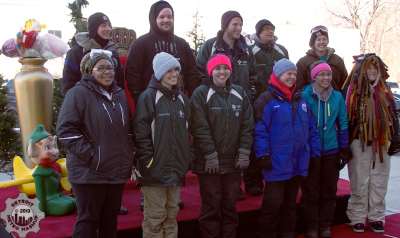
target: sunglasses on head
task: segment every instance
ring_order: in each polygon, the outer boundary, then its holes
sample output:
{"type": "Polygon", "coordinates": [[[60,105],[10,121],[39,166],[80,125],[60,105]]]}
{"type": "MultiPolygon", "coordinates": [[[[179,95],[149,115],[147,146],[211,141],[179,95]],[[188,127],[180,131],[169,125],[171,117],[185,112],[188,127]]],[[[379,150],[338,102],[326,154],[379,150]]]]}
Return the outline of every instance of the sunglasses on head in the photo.
{"type": "Polygon", "coordinates": [[[327,27],[323,26],[317,26],[313,28],[312,27],[311,34],[313,34],[317,32],[322,32],[320,31],[328,33],[328,31],[327,27]]]}
{"type": "Polygon", "coordinates": [[[110,58],[112,57],[112,52],[108,50],[96,49],[92,49],[90,52],[90,58],[92,59],[96,56],[101,54],[105,54],[106,55],[110,58]]]}

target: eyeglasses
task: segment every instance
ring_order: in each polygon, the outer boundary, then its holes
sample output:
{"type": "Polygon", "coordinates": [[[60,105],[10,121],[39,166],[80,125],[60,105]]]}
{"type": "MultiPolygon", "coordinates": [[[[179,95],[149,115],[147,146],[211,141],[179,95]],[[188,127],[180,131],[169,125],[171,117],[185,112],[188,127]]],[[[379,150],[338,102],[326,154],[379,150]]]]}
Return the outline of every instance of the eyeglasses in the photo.
{"type": "Polygon", "coordinates": [[[112,66],[98,66],[100,67],[93,68],[93,69],[102,73],[104,73],[108,71],[114,71],[114,67],[112,66]]]}
{"type": "Polygon", "coordinates": [[[321,26],[317,26],[311,29],[311,34],[313,34],[317,32],[321,32],[320,31],[328,33],[328,31],[327,27],[320,25],[321,26]]]}

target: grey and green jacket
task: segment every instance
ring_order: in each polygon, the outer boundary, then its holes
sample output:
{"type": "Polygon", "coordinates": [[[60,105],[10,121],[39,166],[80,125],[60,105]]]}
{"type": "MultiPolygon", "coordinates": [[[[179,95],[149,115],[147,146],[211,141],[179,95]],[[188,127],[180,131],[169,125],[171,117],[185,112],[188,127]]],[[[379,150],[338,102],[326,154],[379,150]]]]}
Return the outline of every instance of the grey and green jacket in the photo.
{"type": "Polygon", "coordinates": [[[163,87],[153,76],[147,88],[139,97],[137,105],[135,123],[135,132],[136,152],[135,159],[137,164],[137,168],[142,176],[139,182],[145,186],[178,186],[182,185],[192,157],[188,133],[190,114],[190,106],[188,98],[178,90],[170,90],[163,87]]]}
{"type": "Polygon", "coordinates": [[[247,94],[253,102],[255,95],[255,88],[254,84],[256,79],[256,75],[253,58],[251,57],[248,45],[243,37],[236,41],[233,49],[230,49],[226,43],[222,39],[221,33],[218,33],[218,36],[214,38],[208,40],[203,44],[198,53],[196,61],[197,61],[197,66],[202,75],[203,83],[207,83],[209,79],[206,68],[208,60],[214,55],[219,53],[227,55],[230,59],[232,64],[232,74],[230,78],[231,83],[234,84],[239,85],[245,89],[247,94]]]}
{"type": "Polygon", "coordinates": [[[254,44],[250,48],[250,52],[254,59],[255,69],[257,76],[256,87],[255,85],[256,91],[256,98],[267,89],[267,83],[270,78],[274,64],[280,59],[285,58],[289,59],[288,51],[282,45],[272,42],[269,44],[262,44],[257,37],[254,44]]]}
{"type": "Polygon", "coordinates": [[[196,152],[196,156],[193,165],[193,171],[197,173],[204,173],[205,160],[218,157],[221,174],[241,171],[235,167],[237,157],[239,153],[250,154],[253,139],[252,134],[254,125],[252,108],[248,97],[245,91],[241,86],[229,84],[224,88],[217,88],[214,84],[210,83],[211,84],[199,86],[194,92],[191,99],[191,110],[192,114],[191,121],[191,131],[194,141],[194,147],[196,152]]]}

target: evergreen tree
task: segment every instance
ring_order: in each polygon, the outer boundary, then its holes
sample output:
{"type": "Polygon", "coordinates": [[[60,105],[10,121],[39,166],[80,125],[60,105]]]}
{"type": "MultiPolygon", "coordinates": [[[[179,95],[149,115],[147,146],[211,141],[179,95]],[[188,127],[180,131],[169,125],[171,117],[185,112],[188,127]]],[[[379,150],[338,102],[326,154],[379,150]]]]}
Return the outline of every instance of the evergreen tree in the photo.
{"type": "MultiPolygon", "coordinates": [[[[61,92],[61,79],[54,79],[53,82],[53,93],[52,110],[52,114],[53,120],[52,125],[51,132],[54,136],[56,133],[56,126],[58,115],[60,111],[62,104],[64,98],[61,92]]],[[[59,146],[60,154],[60,158],[65,158],[66,154],[64,150],[61,146],[59,146]]]]}
{"type": "Polygon", "coordinates": [[[0,75],[0,139],[0,160],[10,160],[16,155],[21,155],[21,145],[19,135],[12,129],[16,127],[17,116],[15,112],[9,109],[7,105],[8,104],[7,95],[7,88],[5,84],[5,80],[4,80],[2,75],[0,75]]]}
{"type": "MultiPolygon", "coordinates": [[[[86,7],[90,3],[86,0],[74,0],[73,2],[68,4],[68,7],[71,11],[71,15],[70,13],[71,18],[70,22],[72,22],[73,23],[76,30],[75,34],[81,32],[85,32],[88,30],[87,27],[87,19],[83,17],[82,10],[82,8],[86,7]]],[[[74,36],[70,41],[69,43],[71,47],[76,43],[74,36]]]]}

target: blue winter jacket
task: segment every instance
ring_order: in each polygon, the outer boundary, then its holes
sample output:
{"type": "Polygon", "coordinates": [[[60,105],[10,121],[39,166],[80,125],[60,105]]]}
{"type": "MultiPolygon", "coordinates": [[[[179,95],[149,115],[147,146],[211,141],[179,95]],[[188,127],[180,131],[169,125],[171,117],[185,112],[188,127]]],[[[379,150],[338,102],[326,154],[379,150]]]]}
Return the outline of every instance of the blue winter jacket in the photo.
{"type": "Polygon", "coordinates": [[[320,96],[316,93],[311,85],[307,85],[302,93],[302,96],[309,106],[314,116],[317,120],[317,126],[321,140],[321,155],[333,155],[338,153],[341,149],[348,148],[349,144],[348,123],[346,108],[342,94],[338,91],[332,90],[328,96],[326,102],[320,99],[320,96]]]}
{"type": "Polygon", "coordinates": [[[309,161],[311,157],[320,157],[320,143],[319,134],[316,128],[316,123],[314,118],[305,101],[301,99],[301,93],[294,95],[292,101],[288,101],[278,89],[270,85],[267,91],[262,94],[257,100],[255,105],[257,121],[256,121],[254,144],[256,156],[259,159],[265,156],[270,156],[272,160],[272,170],[264,170],[263,173],[265,181],[281,181],[288,180],[295,176],[307,176],[308,173],[309,161]]]}

